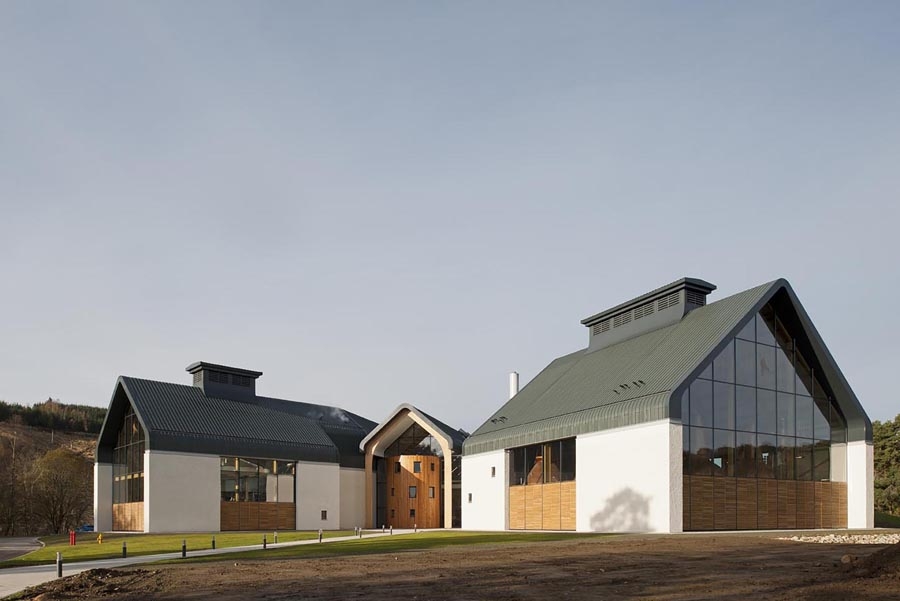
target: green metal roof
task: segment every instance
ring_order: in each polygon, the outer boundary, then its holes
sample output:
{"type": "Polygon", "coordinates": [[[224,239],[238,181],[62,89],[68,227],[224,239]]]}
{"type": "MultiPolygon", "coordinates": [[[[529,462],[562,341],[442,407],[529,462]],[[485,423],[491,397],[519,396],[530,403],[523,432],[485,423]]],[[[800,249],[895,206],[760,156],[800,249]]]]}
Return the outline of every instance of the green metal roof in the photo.
{"type": "MultiPolygon", "coordinates": [[[[698,374],[708,360],[779,290],[787,288],[799,314],[806,315],[786,281],[779,280],[764,284],[693,310],[676,323],[597,350],[584,349],[554,360],[516,395],[497,411],[465,441],[464,455],[509,448],[609,429],[665,419],[680,419],[680,402],[672,402],[680,386],[698,374]]],[[[837,394],[837,400],[847,416],[851,439],[866,439],[865,426],[868,420],[848,386],[844,394],[837,394]]],[[[811,338],[821,341],[808,319],[805,325],[811,338]]],[[[818,353],[834,363],[822,343],[818,353]]],[[[869,423],[867,440],[871,440],[871,427],[869,423]]]]}

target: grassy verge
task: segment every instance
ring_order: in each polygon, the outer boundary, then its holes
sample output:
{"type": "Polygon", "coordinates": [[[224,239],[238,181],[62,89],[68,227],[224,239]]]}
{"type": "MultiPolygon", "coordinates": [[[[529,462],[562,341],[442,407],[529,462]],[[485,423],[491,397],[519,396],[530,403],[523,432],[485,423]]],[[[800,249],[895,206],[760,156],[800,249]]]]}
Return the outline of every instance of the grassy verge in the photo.
{"type": "Polygon", "coordinates": [[[230,553],[222,556],[200,557],[158,562],[163,563],[203,562],[266,559],[287,559],[312,558],[387,553],[399,553],[462,545],[491,544],[555,541],[592,538],[609,535],[595,534],[552,533],[465,532],[453,531],[429,531],[420,533],[356,539],[322,544],[317,544],[230,553]]]}
{"type": "MultiPolygon", "coordinates": [[[[55,563],[56,553],[60,552],[67,563],[90,560],[105,559],[121,557],[123,540],[126,544],[128,555],[133,556],[172,552],[180,552],[182,541],[186,541],[188,551],[210,549],[212,545],[212,537],[215,536],[217,548],[221,548],[261,544],[264,533],[269,543],[273,542],[273,532],[222,532],[216,533],[162,534],[103,534],[103,544],[97,544],[97,533],[79,533],[78,543],[75,547],[68,544],[68,535],[50,536],[40,538],[45,546],[26,555],[0,563],[0,568],[55,563]]],[[[317,531],[285,531],[279,533],[279,542],[287,542],[317,538],[317,531]]],[[[325,531],[324,537],[348,536],[354,533],[351,531],[325,531]]]]}
{"type": "Polygon", "coordinates": [[[900,528],[900,517],[878,511],[875,511],[874,523],[876,527],[891,528],[900,528]]]}

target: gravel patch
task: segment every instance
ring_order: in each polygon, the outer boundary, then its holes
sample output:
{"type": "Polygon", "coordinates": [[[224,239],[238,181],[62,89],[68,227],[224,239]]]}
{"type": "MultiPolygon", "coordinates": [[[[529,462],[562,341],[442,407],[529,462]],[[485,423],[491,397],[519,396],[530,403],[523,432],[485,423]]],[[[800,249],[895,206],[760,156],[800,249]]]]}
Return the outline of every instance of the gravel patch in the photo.
{"type": "Polygon", "coordinates": [[[778,538],[780,540],[788,540],[798,542],[831,544],[856,544],[887,545],[900,543],[900,533],[887,533],[883,534],[838,534],[816,535],[808,535],[785,537],[778,538]]]}

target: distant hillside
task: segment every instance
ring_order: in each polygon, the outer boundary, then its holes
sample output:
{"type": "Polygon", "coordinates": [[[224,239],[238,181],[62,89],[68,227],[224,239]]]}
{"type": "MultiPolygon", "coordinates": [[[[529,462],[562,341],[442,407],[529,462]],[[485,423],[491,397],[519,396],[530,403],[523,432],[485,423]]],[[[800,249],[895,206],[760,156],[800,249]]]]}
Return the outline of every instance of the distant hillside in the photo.
{"type": "Polygon", "coordinates": [[[102,408],[80,405],[73,405],[62,403],[57,400],[49,399],[46,401],[29,406],[0,401],[0,422],[10,421],[18,416],[24,425],[61,431],[99,434],[106,411],[102,408]]]}
{"type": "Polygon", "coordinates": [[[94,448],[106,411],[101,408],[79,405],[68,405],[57,400],[49,400],[29,406],[0,401],[0,454],[11,453],[13,449],[22,456],[40,456],[54,449],[64,448],[93,462],[94,456],[94,448]]]}

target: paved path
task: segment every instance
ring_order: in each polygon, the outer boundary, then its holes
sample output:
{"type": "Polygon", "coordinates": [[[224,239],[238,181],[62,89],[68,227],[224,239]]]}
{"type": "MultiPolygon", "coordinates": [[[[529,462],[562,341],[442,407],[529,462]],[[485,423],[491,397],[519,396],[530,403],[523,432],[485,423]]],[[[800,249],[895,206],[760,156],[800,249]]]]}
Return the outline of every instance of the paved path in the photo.
{"type": "Polygon", "coordinates": [[[23,555],[41,547],[40,541],[33,537],[8,537],[4,538],[0,538],[0,561],[14,558],[23,555]]]}
{"type": "MultiPolygon", "coordinates": [[[[57,569],[55,564],[47,565],[0,569],[0,599],[25,589],[57,578],[57,569]]],[[[86,570],[96,568],[115,568],[169,559],[176,559],[181,557],[180,551],[171,553],[130,557],[126,559],[118,558],[71,563],[63,565],[63,577],[70,576],[86,570]]],[[[199,557],[262,549],[262,544],[187,552],[188,557],[199,557]]],[[[312,539],[274,544],[268,543],[268,548],[276,548],[315,544],[319,544],[317,539],[312,539]]],[[[323,543],[351,540],[359,537],[351,536],[327,538],[323,539],[323,543]]],[[[388,533],[364,533],[364,539],[391,535],[388,533]]],[[[410,534],[412,530],[395,530],[393,534],[410,534]]],[[[37,539],[27,539],[35,542],[37,539]]]]}

